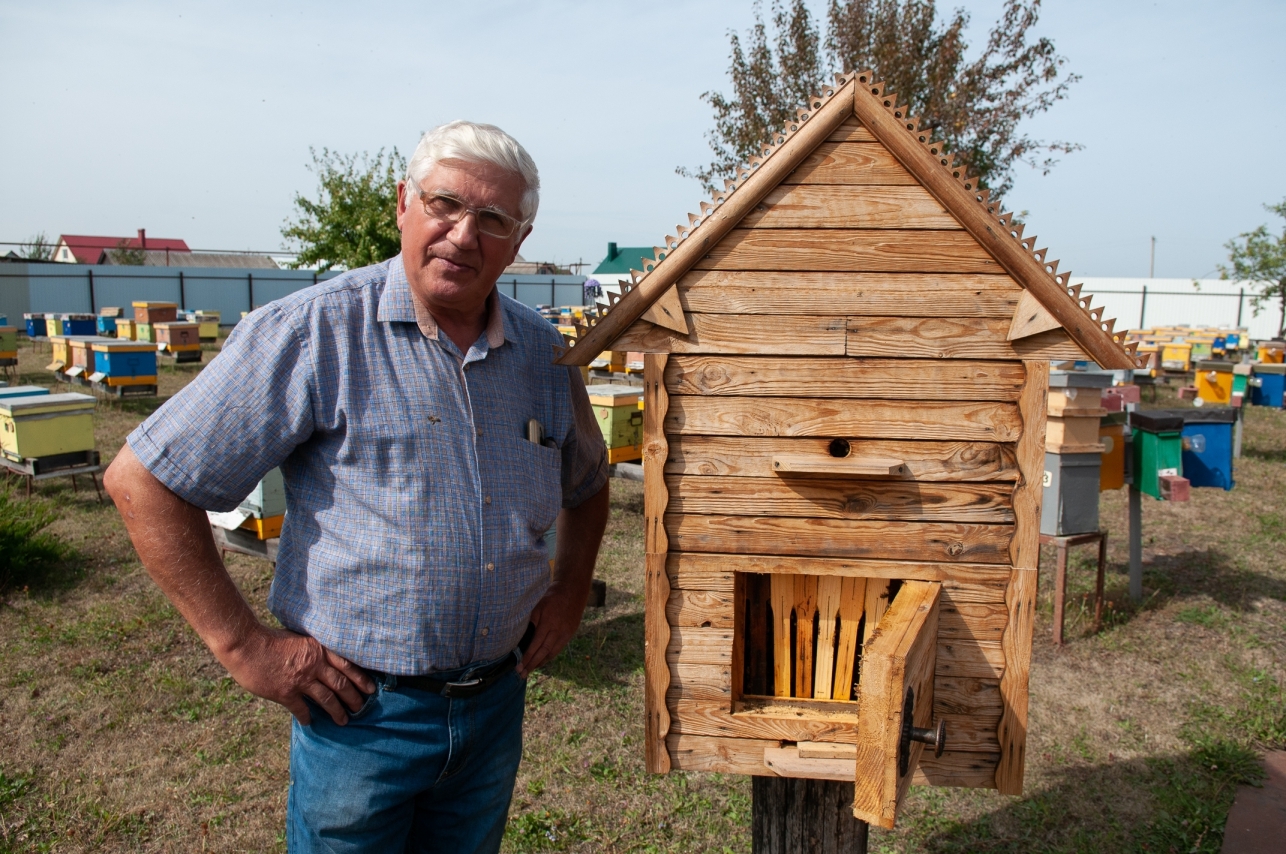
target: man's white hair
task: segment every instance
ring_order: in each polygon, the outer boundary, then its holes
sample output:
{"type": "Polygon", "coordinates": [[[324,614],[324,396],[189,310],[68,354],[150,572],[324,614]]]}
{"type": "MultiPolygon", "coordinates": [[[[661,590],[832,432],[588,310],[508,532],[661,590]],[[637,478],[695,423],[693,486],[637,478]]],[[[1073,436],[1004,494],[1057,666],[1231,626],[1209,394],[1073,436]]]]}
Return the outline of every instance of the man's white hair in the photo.
{"type": "Polygon", "coordinates": [[[512,137],[494,125],[457,120],[437,127],[424,134],[408,164],[406,182],[417,189],[438,161],[451,160],[491,164],[520,176],[524,182],[525,188],[520,204],[519,216],[529,224],[534,220],[539,204],[540,181],[537,167],[528,152],[512,137]]]}

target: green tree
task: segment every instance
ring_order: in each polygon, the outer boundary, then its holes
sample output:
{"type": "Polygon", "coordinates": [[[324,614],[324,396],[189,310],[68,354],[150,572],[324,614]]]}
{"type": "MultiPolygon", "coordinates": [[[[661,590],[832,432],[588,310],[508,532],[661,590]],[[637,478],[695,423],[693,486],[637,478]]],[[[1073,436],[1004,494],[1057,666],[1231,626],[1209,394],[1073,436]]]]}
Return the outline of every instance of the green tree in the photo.
{"type": "Polygon", "coordinates": [[[972,59],[964,36],[970,17],[961,9],[939,23],[935,0],[829,0],[826,39],[820,40],[804,0],[792,0],[788,8],[774,1],[770,37],[757,1],[747,54],[736,32],[730,34],[732,97],[709,91],[701,95],[714,109],[715,127],[707,136],[716,159],[697,171],[678,170],[712,188],[716,178],[730,177],[831,73],[872,68],[924,126],[932,128],[946,150],[957,153],[995,196],[1012,188],[1014,164],[1025,163],[1047,173],[1057,162],[1054,155],[1080,149],[1077,143],[1037,141],[1019,130],[1022,122],[1050,109],[1080,77],[1064,72],[1065,58],[1057,54],[1052,40],[1030,36],[1039,16],[1040,0],[1007,0],[1002,16],[992,26],[984,48],[972,59]]]}
{"type": "Polygon", "coordinates": [[[146,250],[140,247],[131,248],[127,239],[121,239],[115,248],[109,251],[112,263],[120,265],[143,266],[146,262],[146,250]]]}
{"type": "Polygon", "coordinates": [[[382,148],[372,158],[368,153],[346,155],[323,148],[320,155],[310,148],[313,163],[309,170],[318,176],[318,194],[316,200],[295,194],[296,217],[286,222],[281,231],[288,244],[298,252],[293,267],[316,265],[323,270],[339,267],[351,269],[384,261],[400,252],[400,234],[396,222],[397,183],[405,173],[406,162],[395,147],[388,155],[382,148]]]}
{"type": "MultiPolygon", "coordinates": [[[[1286,225],[1278,236],[1271,234],[1267,225],[1262,225],[1252,231],[1244,233],[1224,245],[1229,251],[1230,266],[1219,265],[1221,278],[1243,281],[1252,288],[1251,303],[1254,316],[1258,316],[1263,307],[1276,300],[1280,305],[1278,338],[1286,337],[1286,225]]],[[[1286,198],[1280,204],[1264,205],[1265,209],[1286,219],[1286,198]]]]}
{"type": "Polygon", "coordinates": [[[55,246],[47,237],[44,232],[39,232],[19,247],[22,257],[34,260],[52,260],[54,256],[55,246]]]}

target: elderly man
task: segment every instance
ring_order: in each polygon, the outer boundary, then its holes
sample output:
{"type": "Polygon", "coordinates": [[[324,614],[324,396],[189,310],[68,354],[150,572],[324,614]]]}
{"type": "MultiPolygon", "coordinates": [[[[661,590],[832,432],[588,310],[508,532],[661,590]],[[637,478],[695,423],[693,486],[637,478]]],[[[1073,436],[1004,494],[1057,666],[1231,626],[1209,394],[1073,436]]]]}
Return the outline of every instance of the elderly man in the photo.
{"type": "Polygon", "coordinates": [[[552,363],[562,339],[540,315],[498,293],[494,284],[528,234],[538,205],[539,177],[528,153],[494,126],[453,121],[424,135],[397,190],[402,253],[384,264],[358,269],[258,309],[242,321],[217,358],[186,388],[133,432],[105,478],[145,568],[236,681],[251,692],[284,705],[293,714],[286,832],[291,852],[494,851],[499,848],[520,755],[525,676],[560,652],[580,623],[608,510],[606,453],[579,373],[552,363]],[[283,469],[289,506],[268,605],[284,629],[261,625],[230,578],[214,546],[204,510],[231,510],[274,465],[283,469]],[[543,534],[557,521],[556,560],[551,577],[543,534]]]}

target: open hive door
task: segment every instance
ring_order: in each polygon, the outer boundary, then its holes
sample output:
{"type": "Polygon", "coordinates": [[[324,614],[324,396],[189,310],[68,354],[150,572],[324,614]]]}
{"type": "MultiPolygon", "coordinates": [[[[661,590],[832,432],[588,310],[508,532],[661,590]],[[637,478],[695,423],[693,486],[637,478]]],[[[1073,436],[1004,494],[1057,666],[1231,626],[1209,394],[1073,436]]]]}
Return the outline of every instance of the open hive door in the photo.
{"type": "Polygon", "coordinates": [[[935,731],[931,726],[933,714],[933,690],[937,643],[940,584],[932,582],[912,581],[905,584],[865,646],[862,657],[855,776],[854,816],[883,828],[891,828],[927,739],[932,741],[939,754],[945,746],[946,731],[941,721],[935,731]]]}

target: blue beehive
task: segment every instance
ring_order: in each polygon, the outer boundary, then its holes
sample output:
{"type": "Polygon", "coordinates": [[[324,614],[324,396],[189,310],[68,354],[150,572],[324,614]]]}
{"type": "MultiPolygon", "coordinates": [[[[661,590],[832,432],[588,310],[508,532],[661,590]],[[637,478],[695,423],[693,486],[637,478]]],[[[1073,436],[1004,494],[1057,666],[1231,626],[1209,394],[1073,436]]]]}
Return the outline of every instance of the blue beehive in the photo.
{"type": "Polygon", "coordinates": [[[28,337],[33,339],[46,337],[46,319],[44,313],[23,313],[24,320],[28,337]]]}
{"type": "Polygon", "coordinates": [[[1251,403],[1255,405],[1282,408],[1286,390],[1286,364],[1256,363],[1253,367],[1253,381],[1251,385],[1251,403]]]}
{"type": "Polygon", "coordinates": [[[148,382],[154,382],[157,372],[156,349],[145,344],[141,346],[133,342],[121,342],[117,344],[100,344],[94,347],[94,368],[96,373],[115,380],[122,380],[128,378],[148,378],[148,382]]]}
{"type": "Polygon", "coordinates": [[[96,336],[96,330],[95,315],[89,314],[61,314],[60,318],[63,335],[73,335],[96,336]]]}
{"type": "Polygon", "coordinates": [[[1212,487],[1230,490],[1234,487],[1233,468],[1233,451],[1236,410],[1228,407],[1207,408],[1148,411],[1146,415],[1155,417],[1176,416],[1184,419],[1181,433],[1182,451],[1182,476],[1187,479],[1192,487],[1212,487]]]}
{"type": "Polygon", "coordinates": [[[22,386],[17,386],[0,388],[0,400],[50,394],[49,389],[41,386],[27,385],[22,386]]]}

